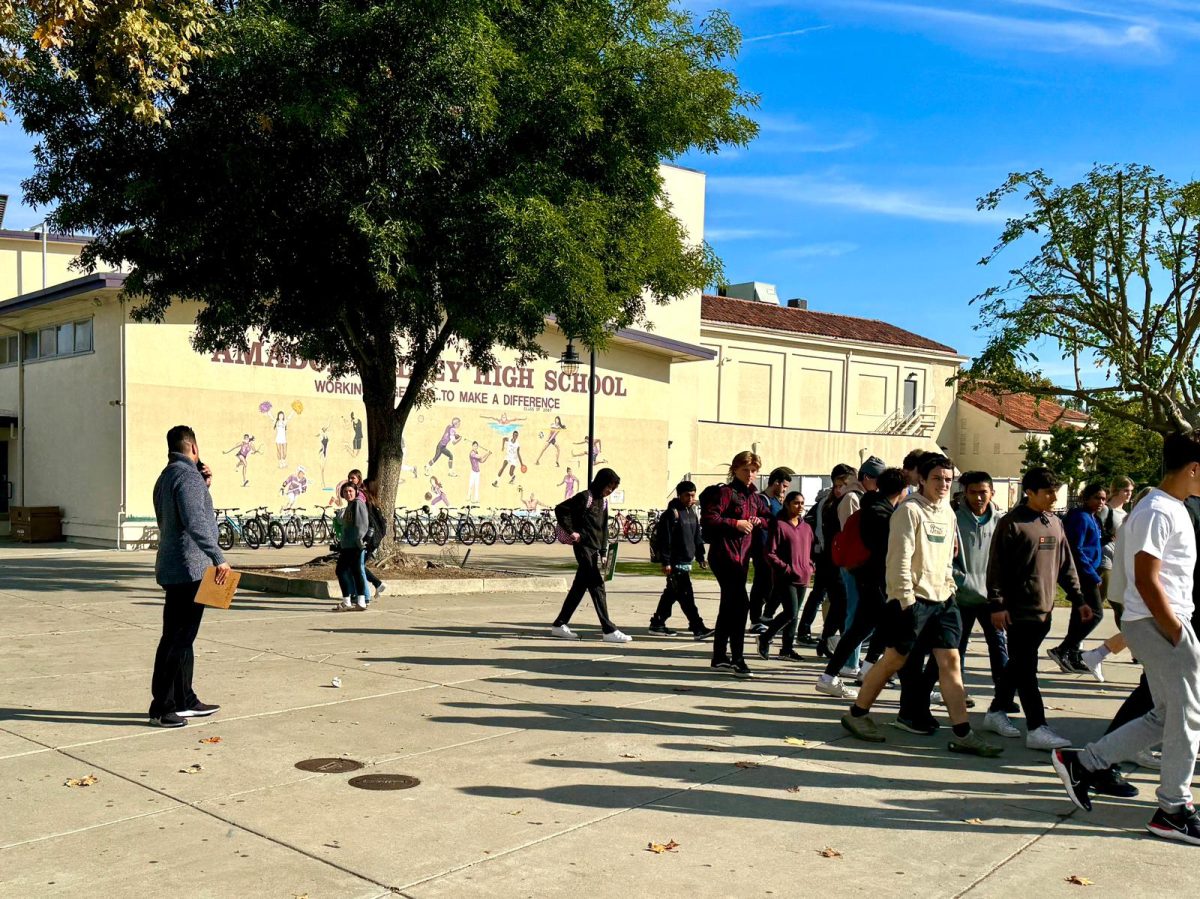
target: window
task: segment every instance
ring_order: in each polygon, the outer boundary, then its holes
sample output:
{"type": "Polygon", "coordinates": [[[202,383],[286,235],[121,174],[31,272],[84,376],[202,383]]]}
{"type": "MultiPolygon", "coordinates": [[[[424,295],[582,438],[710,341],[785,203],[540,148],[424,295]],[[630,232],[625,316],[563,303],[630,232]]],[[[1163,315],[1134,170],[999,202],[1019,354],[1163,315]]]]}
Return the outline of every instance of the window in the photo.
{"type": "Polygon", "coordinates": [[[25,332],[23,336],[25,343],[25,361],[31,361],[59,356],[69,356],[93,352],[93,320],[89,318],[43,328],[36,332],[25,332]]]}
{"type": "Polygon", "coordinates": [[[14,365],[19,361],[18,356],[18,338],[15,336],[0,337],[0,366],[7,365],[14,365]]]}

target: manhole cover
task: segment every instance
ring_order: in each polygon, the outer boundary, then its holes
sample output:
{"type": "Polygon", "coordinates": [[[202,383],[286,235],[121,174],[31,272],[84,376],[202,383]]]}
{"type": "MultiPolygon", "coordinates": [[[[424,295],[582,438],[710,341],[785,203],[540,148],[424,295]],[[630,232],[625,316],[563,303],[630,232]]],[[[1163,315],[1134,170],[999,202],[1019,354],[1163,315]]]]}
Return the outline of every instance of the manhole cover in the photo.
{"type": "Polygon", "coordinates": [[[349,780],[350,785],[361,789],[374,790],[397,790],[411,788],[417,786],[421,782],[417,778],[405,775],[389,774],[372,774],[355,777],[349,780]]]}
{"type": "Polygon", "coordinates": [[[304,771],[322,773],[344,773],[360,769],[364,767],[362,763],[354,760],[343,758],[316,758],[301,761],[295,764],[296,768],[304,771]]]}

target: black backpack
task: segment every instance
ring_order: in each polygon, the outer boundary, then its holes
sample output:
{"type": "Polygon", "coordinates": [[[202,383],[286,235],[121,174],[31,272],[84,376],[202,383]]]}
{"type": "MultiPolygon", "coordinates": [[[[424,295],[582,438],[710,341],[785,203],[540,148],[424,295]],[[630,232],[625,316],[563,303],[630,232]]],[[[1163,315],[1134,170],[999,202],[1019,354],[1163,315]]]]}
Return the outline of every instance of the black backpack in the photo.
{"type": "Polygon", "coordinates": [[[387,525],[384,517],[378,508],[372,504],[368,503],[367,507],[370,524],[370,528],[365,543],[370,547],[376,547],[380,545],[387,533],[387,525]]]}
{"type": "Polygon", "coordinates": [[[723,535],[718,531],[714,531],[713,527],[704,523],[703,510],[712,504],[719,503],[722,490],[726,485],[722,483],[707,486],[701,493],[698,500],[701,511],[701,538],[707,544],[712,544],[721,540],[723,535]]]}
{"type": "Polygon", "coordinates": [[[665,544],[667,540],[668,530],[672,523],[671,519],[676,514],[674,509],[668,508],[661,512],[650,531],[649,538],[649,544],[650,562],[658,564],[665,564],[669,563],[665,556],[665,544]]]}

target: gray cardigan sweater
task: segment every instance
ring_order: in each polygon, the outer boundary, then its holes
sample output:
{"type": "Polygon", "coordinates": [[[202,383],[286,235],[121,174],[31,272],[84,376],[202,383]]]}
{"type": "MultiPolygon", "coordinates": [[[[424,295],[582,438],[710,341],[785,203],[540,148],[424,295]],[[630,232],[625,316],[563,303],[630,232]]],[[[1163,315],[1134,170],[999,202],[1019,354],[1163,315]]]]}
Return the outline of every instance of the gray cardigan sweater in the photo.
{"type": "Polygon", "coordinates": [[[223,564],[225,559],[218,544],[218,535],[211,496],[203,477],[189,457],[179,453],[170,453],[168,464],[158,478],[153,491],[153,499],[159,531],[159,540],[155,566],[156,581],[159,585],[166,586],[200,581],[209,566],[223,564]]]}

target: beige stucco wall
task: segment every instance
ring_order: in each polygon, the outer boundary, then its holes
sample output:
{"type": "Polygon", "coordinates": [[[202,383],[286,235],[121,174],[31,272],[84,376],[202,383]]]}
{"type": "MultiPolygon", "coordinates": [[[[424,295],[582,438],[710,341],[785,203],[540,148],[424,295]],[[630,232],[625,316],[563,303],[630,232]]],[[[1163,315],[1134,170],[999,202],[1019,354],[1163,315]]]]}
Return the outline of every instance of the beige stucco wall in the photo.
{"type": "Polygon", "coordinates": [[[958,430],[957,451],[959,466],[962,470],[985,470],[995,478],[1020,478],[1024,453],[1021,446],[1031,435],[1047,441],[1049,434],[1032,435],[1024,431],[1017,431],[1013,426],[994,417],[964,401],[957,401],[958,430]]]}
{"type": "Polygon", "coordinates": [[[46,276],[43,282],[41,241],[9,238],[0,238],[0,300],[14,297],[79,277],[82,273],[70,268],[82,248],[79,243],[47,241],[46,276]]]}

